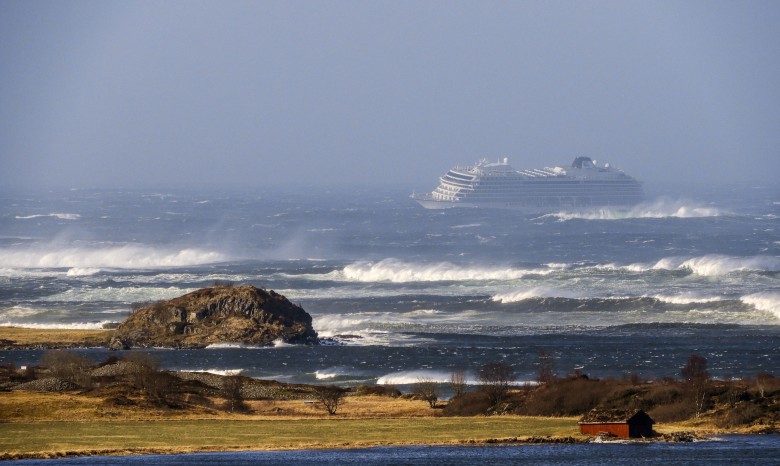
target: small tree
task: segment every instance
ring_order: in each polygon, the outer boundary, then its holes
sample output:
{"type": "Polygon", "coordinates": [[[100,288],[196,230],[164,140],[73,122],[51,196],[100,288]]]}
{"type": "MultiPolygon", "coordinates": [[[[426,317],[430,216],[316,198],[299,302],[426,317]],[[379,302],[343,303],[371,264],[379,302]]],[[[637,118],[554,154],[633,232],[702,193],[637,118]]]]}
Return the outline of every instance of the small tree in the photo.
{"type": "Polygon", "coordinates": [[[161,371],[159,360],[150,354],[145,352],[130,352],[122,358],[127,362],[129,366],[127,372],[128,377],[133,385],[144,392],[149,400],[157,404],[167,404],[168,400],[168,396],[173,390],[175,383],[172,376],[161,371]]]}
{"type": "Polygon", "coordinates": [[[696,354],[692,354],[689,358],[688,363],[681,370],[681,374],[685,381],[689,389],[694,400],[696,417],[699,417],[704,410],[707,399],[707,390],[710,378],[710,373],[706,370],[707,364],[707,359],[696,354]]]}
{"type": "Polygon", "coordinates": [[[225,401],[225,408],[231,412],[238,411],[245,411],[249,408],[244,401],[242,393],[242,389],[244,381],[242,377],[237,375],[225,377],[223,381],[221,393],[225,401]]]}
{"type": "Polygon", "coordinates": [[[537,356],[537,382],[540,384],[549,384],[555,380],[556,376],[554,365],[554,359],[552,355],[544,351],[540,351],[537,356]]]}
{"type": "Polygon", "coordinates": [[[427,402],[431,408],[435,408],[439,397],[439,386],[437,382],[429,378],[420,377],[411,389],[414,396],[427,402]]]}
{"type": "Polygon", "coordinates": [[[85,357],[71,351],[61,350],[52,350],[47,352],[42,356],[41,365],[47,367],[53,376],[83,387],[89,387],[91,384],[91,377],[90,370],[92,366],[92,362],[85,357]]]}
{"type": "Polygon", "coordinates": [[[346,395],[346,390],[336,386],[321,385],[314,388],[314,393],[315,397],[320,403],[329,415],[335,415],[339,406],[343,403],[344,398],[346,395]]]}
{"type": "Polygon", "coordinates": [[[488,397],[492,405],[496,405],[508,395],[510,384],[514,379],[514,372],[511,366],[499,362],[497,363],[487,363],[478,371],[478,379],[481,384],[480,390],[484,392],[488,397]]]}
{"type": "Polygon", "coordinates": [[[453,393],[452,397],[453,399],[458,398],[462,396],[466,393],[467,387],[465,372],[463,370],[457,369],[452,372],[450,379],[449,386],[453,393]]]}
{"type": "Polygon", "coordinates": [[[773,377],[770,373],[762,371],[757,373],[755,378],[756,384],[757,389],[761,398],[764,398],[767,386],[770,381],[773,377]]]}

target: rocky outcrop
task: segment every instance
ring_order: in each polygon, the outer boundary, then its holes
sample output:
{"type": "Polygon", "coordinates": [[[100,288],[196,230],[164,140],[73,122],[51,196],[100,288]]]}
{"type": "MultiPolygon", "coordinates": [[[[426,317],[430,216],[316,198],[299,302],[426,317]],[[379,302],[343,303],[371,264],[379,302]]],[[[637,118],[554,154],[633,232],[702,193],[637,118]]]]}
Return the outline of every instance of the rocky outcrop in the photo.
{"type": "Polygon", "coordinates": [[[312,326],[312,317],[300,307],[291,303],[283,295],[246,285],[242,286],[217,286],[201,289],[171,300],[155,303],[138,310],[117,327],[109,345],[113,349],[127,349],[133,347],[152,347],[198,348],[217,343],[237,343],[253,345],[269,345],[278,340],[290,343],[302,343],[317,344],[317,335],[312,326]]]}

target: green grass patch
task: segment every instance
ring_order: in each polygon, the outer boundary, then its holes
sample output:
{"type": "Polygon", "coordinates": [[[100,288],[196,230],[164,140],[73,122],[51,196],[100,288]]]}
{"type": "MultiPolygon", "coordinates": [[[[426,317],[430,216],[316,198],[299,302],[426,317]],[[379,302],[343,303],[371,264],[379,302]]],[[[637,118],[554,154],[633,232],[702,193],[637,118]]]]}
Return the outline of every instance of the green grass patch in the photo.
{"type": "Polygon", "coordinates": [[[504,416],[477,418],[329,419],[138,421],[52,422],[12,423],[0,424],[0,450],[12,455],[27,456],[54,456],[64,454],[89,454],[113,452],[173,452],[265,449],[344,448],[375,445],[432,444],[445,444],[473,440],[480,441],[492,438],[539,436],[578,436],[578,430],[575,418],[545,418],[504,416]]]}

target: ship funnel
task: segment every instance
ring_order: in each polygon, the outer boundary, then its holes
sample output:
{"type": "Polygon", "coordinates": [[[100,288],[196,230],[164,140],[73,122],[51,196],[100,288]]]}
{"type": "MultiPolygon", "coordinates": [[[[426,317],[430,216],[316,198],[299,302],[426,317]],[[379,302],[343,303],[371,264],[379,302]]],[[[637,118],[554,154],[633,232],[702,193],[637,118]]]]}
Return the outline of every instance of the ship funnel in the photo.
{"type": "Polygon", "coordinates": [[[504,165],[508,165],[508,157],[504,157],[503,159],[503,163],[504,165]]]}

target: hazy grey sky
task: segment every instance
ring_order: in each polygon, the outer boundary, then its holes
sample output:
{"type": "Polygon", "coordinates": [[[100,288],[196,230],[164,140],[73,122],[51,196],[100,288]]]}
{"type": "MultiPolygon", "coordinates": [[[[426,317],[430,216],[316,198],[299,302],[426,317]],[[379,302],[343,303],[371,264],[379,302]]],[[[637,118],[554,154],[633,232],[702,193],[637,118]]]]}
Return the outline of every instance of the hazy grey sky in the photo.
{"type": "Polygon", "coordinates": [[[433,188],[439,175],[452,165],[507,155],[517,168],[570,163],[575,155],[588,155],[619,167],[650,184],[671,178],[718,182],[726,179],[767,184],[780,175],[780,2],[776,1],[381,1],[1,1],[0,8],[0,186],[199,186],[328,184],[375,181],[433,188]]]}

